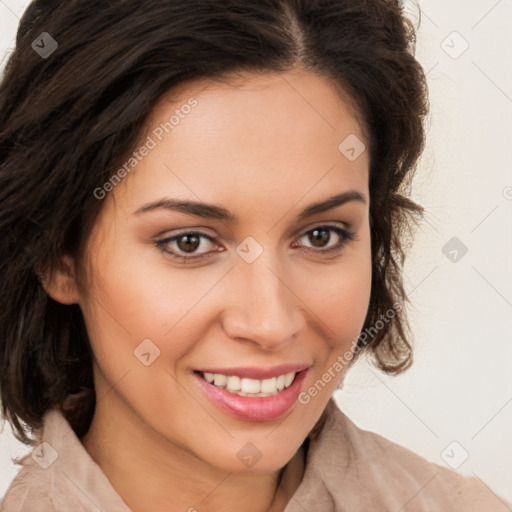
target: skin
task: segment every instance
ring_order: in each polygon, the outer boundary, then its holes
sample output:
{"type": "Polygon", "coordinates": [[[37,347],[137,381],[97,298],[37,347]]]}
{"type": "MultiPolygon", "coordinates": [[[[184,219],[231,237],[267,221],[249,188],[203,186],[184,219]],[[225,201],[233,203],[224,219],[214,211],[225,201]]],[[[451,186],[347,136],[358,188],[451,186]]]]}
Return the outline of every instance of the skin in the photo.
{"type": "Polygon", "coordinates": [[[286,363],[306,363],[312,365],[302,388],[307,389],[331,367],[338,356],[352,349],[362,328],[369,303],[371,280],[368,173],[368,150],[350,162],[337,147],[351,133],[366,143],[359,121],[326,80],[300,69],[281,74],[247,75],[233,83],[198,81],[182,86],[158,104],[148,121],[144,137],[193,96],[199,104],[107,195],[86,247],[85,277],[79,282],[77,261],[65,256],[69,271],[59,271],[44,283],[49,295],[65,304],[78,303],[83,311],[94,355],[94,374],[98,404],[89,432],[80,440],[132,511],[282,511],[302,479],[304,466],[299,448],[321,414],[345,372],[347,365],[306,406],[298,403],[283,416],[273,421],[249,422],[231,417],[214,405],[195,383],[191,370],[201,367],[257,366],[266,367],[286,363]],[[217,204],[241,217],[238,225],[162,209],[134,216],[136,209],[165,196],[217,204]],[[154,243],[185,229],[197,230],[218,240],[202,239],[195,252],[186,253],[186,243],[170,242],[166,248],[182,254],[214,253],[213,257],[185,264],[164,253],[154,243]],[[367,202],[353,201],[298,222],[297,215],[308,205],[349,190],[357,190],[367,202]],[[341,239],[329,229],[323,245],[315,246],[311,229],[326,224],[350,227],[357,239],[347,241],[341,250],[322,254],[341,239]],[[161,354],[147,367],[134,356],[134,351],[144,339],[151,339],[161,354]],[[235,250],[250,235],[264,250],[250,265],[235,250]],[[236,456],[248,441],[257,447],[262,458],[249,469],[236,456]]]}

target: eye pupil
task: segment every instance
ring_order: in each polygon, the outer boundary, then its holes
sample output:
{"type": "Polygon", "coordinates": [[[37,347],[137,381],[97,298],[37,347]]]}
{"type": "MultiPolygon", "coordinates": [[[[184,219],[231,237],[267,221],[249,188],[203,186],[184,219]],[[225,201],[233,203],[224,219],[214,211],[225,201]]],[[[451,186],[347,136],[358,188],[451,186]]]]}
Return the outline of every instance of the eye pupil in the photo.
{"type": "Polygon", "coordinates": [[[200,243],[200,237],[196,235],[185,234],[179,237],[177,241],[177,244],[180,250],[187,252],[194,252],[198,247],[200,243]],[[185,244],[181,244],[183,240],[187,240],[185,244]]]}
{"type": "Polygon", "coordinates": [[[315,229],[311,231],[312,237],[312,242],[314,246],[319,247],[323,246],[323,242],[328,242],[330,238],[329,230],[328,230],[324,228],[315,228],[315,229]],[[318,234],[321,233],[320,235],[318,234]]]}

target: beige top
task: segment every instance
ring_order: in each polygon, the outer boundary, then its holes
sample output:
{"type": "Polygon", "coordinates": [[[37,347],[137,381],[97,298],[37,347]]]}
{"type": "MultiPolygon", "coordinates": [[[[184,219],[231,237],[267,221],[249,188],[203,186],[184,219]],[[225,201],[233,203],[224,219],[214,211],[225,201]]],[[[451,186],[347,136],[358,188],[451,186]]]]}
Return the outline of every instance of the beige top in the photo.
{"type": "MultiPolygon", "coordinates": [[[[454,471],[429,462],[418,455],[374,433],[360,429],[341,411],[331,398],[326,408],[326,421],[318,435],[309,442],[303,479],[288,504],[284,512],[368,512],[506,512],[512,509],[485,484],[475,477],[464,477],[454,471]]],[[[0,506],[1,512],[131,512],[112,486],[100,467],[91,458],[60,411],[53,409],[45,414],[41,444],[22,459],[22,467],[11,484],[0,506]]]]}

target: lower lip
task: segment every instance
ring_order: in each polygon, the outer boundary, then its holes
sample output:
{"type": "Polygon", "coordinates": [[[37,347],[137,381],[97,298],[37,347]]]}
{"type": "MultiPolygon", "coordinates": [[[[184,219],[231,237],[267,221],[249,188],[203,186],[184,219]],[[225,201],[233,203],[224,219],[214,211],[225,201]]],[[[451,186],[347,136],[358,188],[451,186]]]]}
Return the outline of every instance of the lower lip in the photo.
{"type": "Polygon", "coordinates": [[[265,397],[250,397],[238,396],[207,382],[199,374],[193,373],[201,388],[212,401],[216,405],[223,411],[236,418],[248,421],[266,421],[278,418],[289,410],[296,402],[300,393],[302,383],[308,370],[306,369],[296,374],[295,378],[292,384],[276,395],[265,397]]]}

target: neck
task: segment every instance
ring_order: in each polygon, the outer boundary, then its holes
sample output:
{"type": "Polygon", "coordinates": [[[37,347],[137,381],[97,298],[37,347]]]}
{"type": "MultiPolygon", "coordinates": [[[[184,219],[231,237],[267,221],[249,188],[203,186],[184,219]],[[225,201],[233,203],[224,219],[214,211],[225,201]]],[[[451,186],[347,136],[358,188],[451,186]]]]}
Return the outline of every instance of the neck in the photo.
{"type": "Polygon", "coordinates": [[[82,437],[81,442],[91,457],[101,468],[118,494],[133,512],[153,511],[158,512],[191,511],[212,512],[220,510],[224,512],[240,511],[251,512],[282,512],[302,480],[305,465],[303,450],[299,449],[287,465],[274,472],[248,473],[236,473],[224,471],[205,462],[192,453],[160,436],[134,414],[126,416],[108,400],[104,399],[98,404],[88,432],[82,437]]]}

